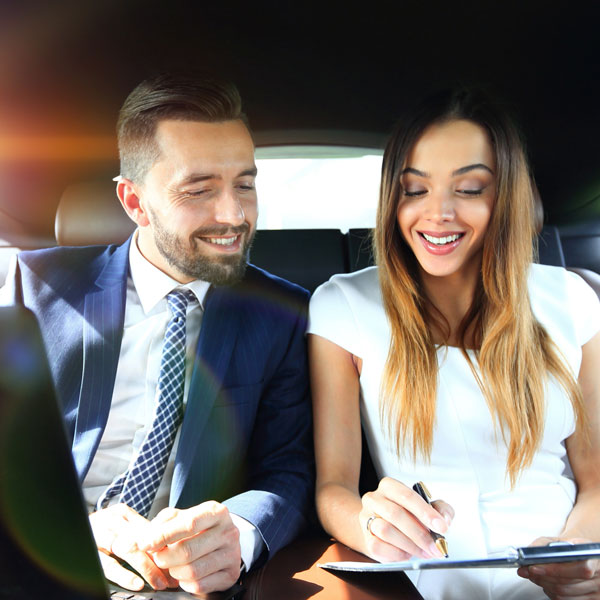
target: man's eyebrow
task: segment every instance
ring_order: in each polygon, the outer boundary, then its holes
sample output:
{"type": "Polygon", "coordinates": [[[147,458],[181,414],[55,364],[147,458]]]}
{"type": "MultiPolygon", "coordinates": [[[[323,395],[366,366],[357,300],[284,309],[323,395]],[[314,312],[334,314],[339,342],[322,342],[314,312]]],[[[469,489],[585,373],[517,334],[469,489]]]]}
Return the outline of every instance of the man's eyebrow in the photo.
{"type": "MultiPolygon", "coordinates": [[[[209,173],[191,173],[179,182],[179,185],[188,185],[205,181],[213,179],[218,180],[222,179],[221,175],[209,173]]],[[[257,172],[257,167],[253,167],[244,170],[237,175],[237,177],[252,176],[256,176],[257,172]]]]}
{"type": "Polygon", "coordinates": [[[493,171],[486,165],[482,163],[477,163],[475,164],[469,165],[460,168],[452,172],[452,176],[461,175],[474,170],[482,169],[487,171],[493,175],[493,171]]]}
{"type": "Polygon", "coordinates": [[[179,182],[180,185],[185,185],[192,184],[213,179],[220,179],[220,176],[213,174],[195,173],[191,173],[179,182]]]}

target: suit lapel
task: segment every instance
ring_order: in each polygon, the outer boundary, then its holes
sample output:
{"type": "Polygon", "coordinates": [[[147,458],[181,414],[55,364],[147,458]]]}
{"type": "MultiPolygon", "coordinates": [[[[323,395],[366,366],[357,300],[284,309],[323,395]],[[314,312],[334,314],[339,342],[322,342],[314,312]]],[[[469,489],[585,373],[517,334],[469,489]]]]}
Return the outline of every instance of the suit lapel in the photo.
{"type": "Polygon", "coordinates": [[[240,305],[236,301],[236,287],[211,288],[206,298],[205,307],[196,353],[184,419],[176,459],[176,463],[171,490],[170,505],[175,506],[179,499],[191,468],[200,468],[195,474],[196,480],[202,479],[201,467],[203,455],[196,450],[201,441],[203,431],[225,377],[237,337],[241,315],[240,305]]]}
{"type": "Polygon", "coordinates": [[[117,249],[111,257],[95,282],[96,287],[86,294],[84,305],[83,344],[83,372],[73,446],[73,453],[80,478],[84,479],[94,456],[106,424],[111,402],[123,331],[128,265],[129,242],[117,249]]]}

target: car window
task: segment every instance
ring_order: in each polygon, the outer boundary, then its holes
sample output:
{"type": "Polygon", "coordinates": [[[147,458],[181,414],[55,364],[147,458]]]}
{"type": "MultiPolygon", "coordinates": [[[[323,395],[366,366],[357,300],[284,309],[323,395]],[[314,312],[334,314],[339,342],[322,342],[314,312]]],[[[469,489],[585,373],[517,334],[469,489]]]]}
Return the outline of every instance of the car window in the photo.
{"type": "Polygon", "coordinates": [[[257,185],[259,205],[258,229],[272,229],[335,228],[344,232],[351,228],[374,227],[382,159],[382,150],[370,148],[331,146],[282,146],[258,147],[256,153],[256,163],[258,168],[257,185]]]}

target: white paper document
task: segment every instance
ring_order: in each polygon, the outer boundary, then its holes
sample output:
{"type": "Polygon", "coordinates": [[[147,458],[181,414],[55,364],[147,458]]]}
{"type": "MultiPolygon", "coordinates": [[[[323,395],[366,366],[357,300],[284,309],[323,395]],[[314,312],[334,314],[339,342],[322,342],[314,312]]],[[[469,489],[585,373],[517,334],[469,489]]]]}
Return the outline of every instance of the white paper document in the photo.
{"type": "Polygon", "coordinates": [[[491,557],[454,560],[450,559],[413,559],[402,562],[377,563],[342,561],[319,564],[319,566],[327,570],[357,572],[369,572],[378,573],[417,570],[435,569],[478,568],[514,568],[536,564],[579,561],[591,558],[600,558],[600,543],[575,544],[563,543],[557,543],[546,546],[510,548],[504,554],[491,557]]]}

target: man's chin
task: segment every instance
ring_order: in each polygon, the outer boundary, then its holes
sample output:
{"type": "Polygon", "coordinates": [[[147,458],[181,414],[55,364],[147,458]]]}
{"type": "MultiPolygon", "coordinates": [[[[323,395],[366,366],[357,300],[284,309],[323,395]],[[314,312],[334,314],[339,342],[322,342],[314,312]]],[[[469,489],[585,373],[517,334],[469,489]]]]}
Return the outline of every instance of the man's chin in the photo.
{"type": "Polygon", "coordinates": [[[252,238],[245,239],[244,246],[234,252],[220,251],[213,248],[206,248],[207,244],[196,240],[191,248],[186,248],[174,236],[164,235],[155,237],[156,246],[163,257],[172,269],[180,275],[181,279],[206,281],[217,286],[225,286],[232,285],[240,281],[244,277],[252,238]]]}
{"type": "Polygon", "coordinates": [[[217,286],[227,286],[232,285],[240,281],[244,276],[247,265],[246,257],[240,253],[223,257],[218,260],[210,260],[205,257],[197,261],[193,264],[181,265],[180,269],[185,275],[194,279],[200,279],[217,286]]]}
{"type": "Polygon", "coordinates": [[[205,280],[216,286],[230,286],[235,284],[242,280],[246,272],[247,262],[244,260],[234,267],[217,269],[212,273],[205,280]]]}

